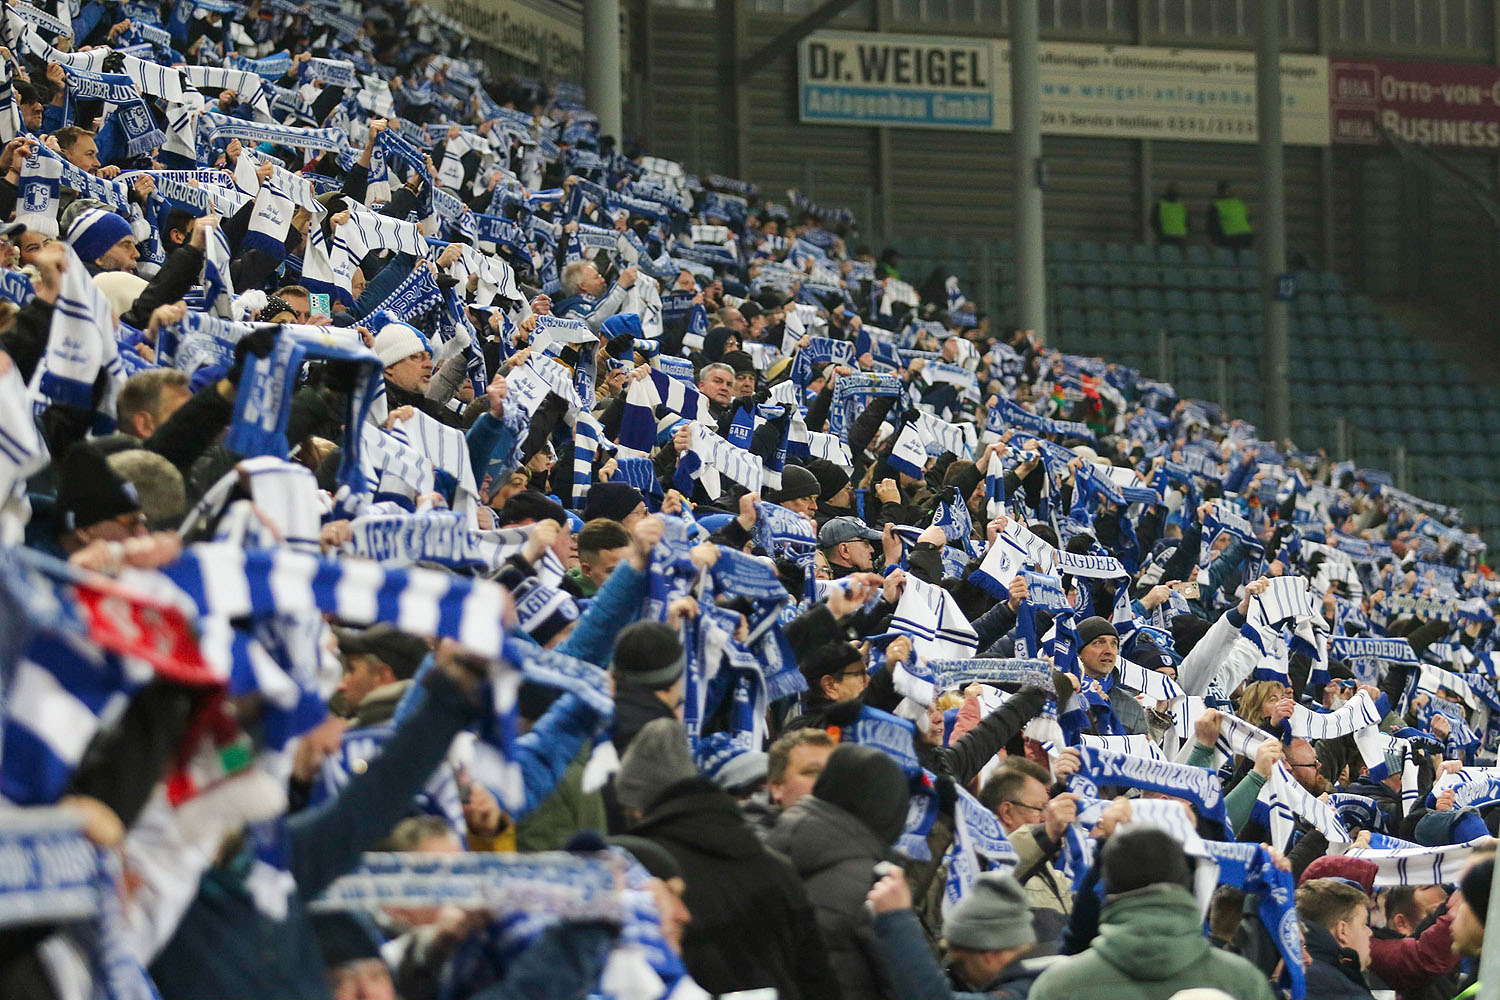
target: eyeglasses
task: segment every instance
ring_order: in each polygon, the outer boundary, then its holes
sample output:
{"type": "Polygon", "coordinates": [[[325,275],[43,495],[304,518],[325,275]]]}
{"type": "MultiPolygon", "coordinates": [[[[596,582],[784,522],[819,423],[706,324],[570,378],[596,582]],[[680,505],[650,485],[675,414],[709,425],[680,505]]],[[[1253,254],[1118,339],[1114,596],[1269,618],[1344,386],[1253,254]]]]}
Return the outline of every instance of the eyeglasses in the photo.
{"type": "Polygon", "coordinates": [[[1045,813],[1045,806],[1037,806],[1014,800],[1002,800],[1002,803],[1009,804],[1015,807],[1033,811],[1037,813],[1045,813]]]}
{"type": "Polygon", "coordinates": [[[1287,766],[1291,768],[1311,768],[1316,769],[1319,767],[1318,763],[1295,763],[1287,762],[1287,766]]]}

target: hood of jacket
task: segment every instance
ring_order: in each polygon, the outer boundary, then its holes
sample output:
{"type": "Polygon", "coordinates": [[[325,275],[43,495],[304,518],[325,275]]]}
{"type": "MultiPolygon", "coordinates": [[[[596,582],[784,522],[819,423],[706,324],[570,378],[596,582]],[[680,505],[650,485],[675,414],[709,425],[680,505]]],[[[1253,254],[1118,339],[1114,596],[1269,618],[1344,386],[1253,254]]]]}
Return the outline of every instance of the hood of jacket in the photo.
{"type": "Polygon", "coordinates": [[[821,801],[836,806],[853,816],[887,846],[899,840],[910,806],[910,792],[907,778],[892,757],[875,747],[855,744],[841,744],[833,752],[813,789],[813,794],[821,801]]]}
{"type": "Polygon", "coordinates": [[[1192,893],[1178,885],[1156,884],[1108,898],[1101,912],[1099,935],[1091,947],[1103,958],[1133,980],[1146,982],[1166,980],[1179,976],[1204,958],[1211,948],[1203,933],[1197,903],[1192,893]]]}
{"type": "Polygon", "coordinates": [[[1351,949],[1341,947],[1326,928],[1320,925],[1304,921],[1303,928],[1305,946],[1314,963],[1329,966],[1360,987],[1366,986],[1360,967],[1358,953],[1351,949]]]}
{"type": "Polygon", "coordinates": [[[628,832],[657,841],[674,843],[701,854],[728,860],[741,860],[763,853],[764,847],[744,818],[735,800],[707,779],[699,776],[674,784],[658,797],[640,823],[628,832]]]}
{"type": "Polygon", "coordinates": [[[848,860],[887,860],[893,853],[860,819],[844,809],[808,794],[781,815],[767,837],[767,844],[788,858],[804,879],[848,860]]]}

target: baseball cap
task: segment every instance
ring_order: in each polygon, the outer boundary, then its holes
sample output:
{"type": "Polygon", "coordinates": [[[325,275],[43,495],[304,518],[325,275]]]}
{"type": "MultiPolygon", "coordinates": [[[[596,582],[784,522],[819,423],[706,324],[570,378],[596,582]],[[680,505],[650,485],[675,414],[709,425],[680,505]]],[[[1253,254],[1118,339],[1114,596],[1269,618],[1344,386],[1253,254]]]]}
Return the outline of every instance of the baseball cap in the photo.
{"type": "Polygon", "coordinates": [[[841,543],[858,539],[862,539],[872,542],[881,541],[882,533],[872,529],[856,516],[841,516],[828,520],[819,532],[819,543],[821,547],[830,548],[841,543]]]}

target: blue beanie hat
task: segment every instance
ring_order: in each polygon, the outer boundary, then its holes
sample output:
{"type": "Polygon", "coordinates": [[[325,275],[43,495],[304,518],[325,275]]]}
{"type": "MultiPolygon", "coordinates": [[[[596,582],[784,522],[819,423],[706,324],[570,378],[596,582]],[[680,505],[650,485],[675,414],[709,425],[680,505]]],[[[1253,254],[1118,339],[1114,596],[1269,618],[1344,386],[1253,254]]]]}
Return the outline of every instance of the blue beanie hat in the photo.
{"type": "Polygon", "coordinates": [[[81,213],[70,226],[66,235],[66,240],[85,263],[92,264],[119,242],[134,235],[129,222],[117,213],[104,209],[90,209],[81,213]]]}

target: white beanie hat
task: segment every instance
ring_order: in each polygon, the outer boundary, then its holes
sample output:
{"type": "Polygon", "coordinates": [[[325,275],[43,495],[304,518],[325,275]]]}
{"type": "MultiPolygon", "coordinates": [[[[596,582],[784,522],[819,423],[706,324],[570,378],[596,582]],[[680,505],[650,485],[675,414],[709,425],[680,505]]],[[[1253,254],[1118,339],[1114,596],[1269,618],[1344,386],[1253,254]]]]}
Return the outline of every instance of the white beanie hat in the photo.
{"type": "Polygon", "coordinates": [[[415,354],[429,351],[428,344],[417,329],[403,322],[391,322],[381,328],[374,341],[374,349],[384,367],[389,367],[415,354]]]}
{"type": "Polygon", "coordinates": [[[94,276],[93,281],[106,298],[117,317],[122,317],[129,311],[136,300],[148,284],[146,280],[130,272],[119,271],[115,272],[104,272],[94,276]]]}

